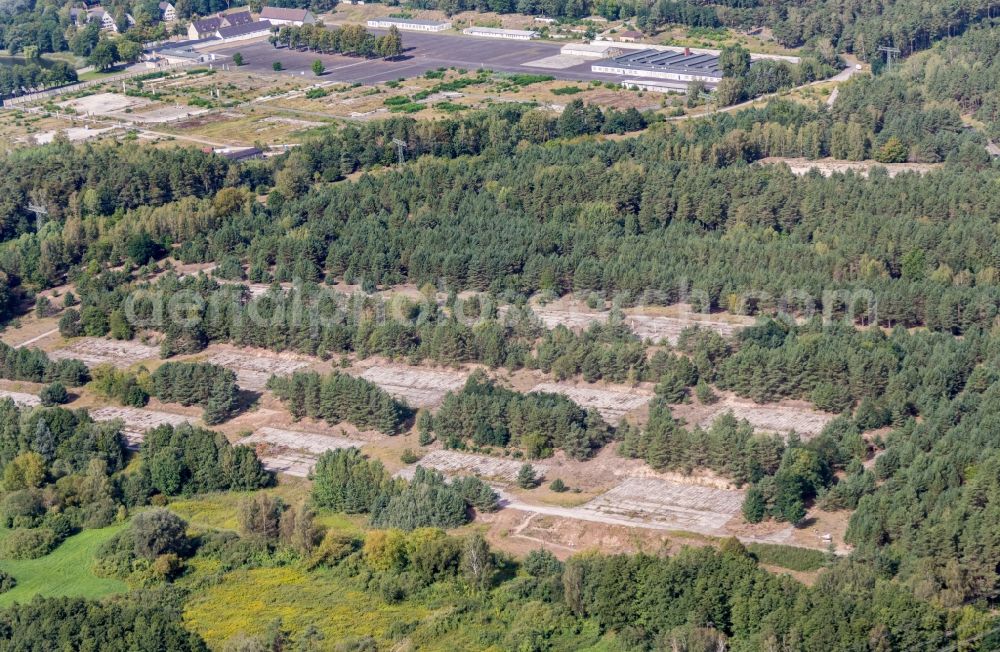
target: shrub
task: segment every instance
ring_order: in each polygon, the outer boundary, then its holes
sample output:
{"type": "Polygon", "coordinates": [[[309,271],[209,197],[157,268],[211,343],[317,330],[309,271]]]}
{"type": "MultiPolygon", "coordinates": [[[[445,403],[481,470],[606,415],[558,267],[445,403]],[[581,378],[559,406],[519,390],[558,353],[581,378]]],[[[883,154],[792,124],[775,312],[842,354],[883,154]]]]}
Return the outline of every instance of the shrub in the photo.
{"type": "Polygon", "coordinates": [[[23,528],[12,531],[0,544],[0,552],[4,557],[12,559],[35,559],[47,555],[59,544],[60,540],[51,528],[41,528],[27,529],[23,528]]]}
{"type": "Polygon", "coordinates": [[[17,584],[17,580],[11,575],[1,570],[0,571],[0,594],[8,591],[14,588],[17,584]]]}
{"type": "Polygon", "coordinates": [[[0,522],[5,528],[24,527],[35,527],[45,512],[41,491],[30,489],[8,492],[0,506],[0,522]]]}
{"type": "Polygon", "coordinates": [[[557,478],[551,482],[549,486],[549,490],[559,493],[565,492],[569,489],[565,484],[560,478],[557,478]]]}
{"type": "Polygon", "coordinates": [[[187,523],[177,515],[165,509],[155,509],[150,511],[141,513],[134,518],[131,528],[136,556],[152,560],[160,555],[168,553],[184,553],[189,545],[186,533],[187,523]]]}
{"type": "Polygon", "coordinates": [[[50,407],[68,402],[69,398],[68,392],[63,384],[57,381],[48,385],[41,390],[39,397],[43,406],[50,407]]]}

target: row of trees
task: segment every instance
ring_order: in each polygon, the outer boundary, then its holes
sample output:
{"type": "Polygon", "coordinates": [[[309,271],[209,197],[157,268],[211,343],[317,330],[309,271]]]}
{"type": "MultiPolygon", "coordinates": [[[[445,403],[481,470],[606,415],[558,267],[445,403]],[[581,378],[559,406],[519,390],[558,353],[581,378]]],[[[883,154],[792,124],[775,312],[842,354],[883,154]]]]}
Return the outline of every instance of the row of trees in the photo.
{"type": "Polygon", "coordinates": [[[29,92],[53,86],[76,82],[78,77],[74,68],[65,62],[61,61],[45,66],[32,62],[7,66],[0,66],[0,96],[16,96],[29,92]]]}
{"type": "Polygon", "coordinates": [[[396,400],[376,385],[366,380],[335,372],[324,377],[315,372],[297,372],[287,377],[272,376],[267,386],[285,404],[295,420],[305,416],[326,421],[332,425],[347,421],[360,428],[375,428],[386,434],[394,435],[400,432],[411,415],[411,410],[403,403],[396,400]]]}
{"type": "Polygon", "coordinates": [[[271,480],[251,448],[231,446],[222,435],[188,426],[159,428],[149,431],[142,446],[142,463],[133,472],[125,473],[126,449],[120,422],[94,423],[85,410],[72,411],[61,408],[18,409],[8,398],[0,402],[0,497],[0,523],[13,530],[3,541],[3,555],[15,558],[44,556],[68,536],[82,529],[104,527],[123,517],[128,509],[148,504],[154,494],[172,495],[224,489],[251,490],[265,485],[271,480]]]}
{"type": "Polygon", "coordinates": [[[44,351],[36,348],[20,347],[16,348],[0,342],[0,377],[11,380],[20,380],[38,383],[60,382],[72,388],[85,384],[89,379],[89,371],[81,361],[74,359],[51,360],[44,351]]]}
{"type": "Polygon", "coordinates": [[[327,54],[342,54],[367,57],[395,58],[403,52],[402,38],[397,27],[392,26],[386,35],[379,36],[369,33],[362,25],[346,25],[341,27],[329,28],[321,24],[307,24],[302,26],[284,25],[268,39],[274,47],[283,46],[292,49],[302,49],[327,54]]]}

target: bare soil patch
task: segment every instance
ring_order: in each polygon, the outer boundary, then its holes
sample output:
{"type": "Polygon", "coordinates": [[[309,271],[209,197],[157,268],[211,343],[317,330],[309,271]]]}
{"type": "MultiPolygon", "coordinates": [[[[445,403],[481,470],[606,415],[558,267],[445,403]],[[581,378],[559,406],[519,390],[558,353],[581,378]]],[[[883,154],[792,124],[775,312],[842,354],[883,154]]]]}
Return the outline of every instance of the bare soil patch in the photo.
{"type": "Polygon", "coordinates": [[[398,365],[376,365],[366,369],[361,373],[361,377],[377,385],[393,396],[403,400],[412,407],[433,407],[438,406],[447,393],[460,390],[464,385],[468,377],[466,372],[436,370],[398,365]]]}
{"type": "Polygon", "coordinates": [[[361,447],[365,442],[341,437],[270,427],[263,427],[250,436],[239,441],[239,444],[254,447],[263,464],[268,470],[297,477],[307,477],[319,456],[330,450],[361,447]]]}
{"type": "Polygon", "coordinates": [[[698,423],[704,428],[710,427],[716,418],[730,411],[739,419],[745,419],[757,430],[787,435],[794,431],[805,439],[817,436],[828,423],[834,419],[835,415],[817,411],[803,406],[777,405],[761,405],[733,398],[727,398],[714,406],[713,410],[698,423]]]}
{"type": "Polygon", "coordinates": [[[21,392],[4,390],[0,390],[0,399],[7,398],[11,399],[19,407],[34,407],[40,405],[41,401],[37,395],[21,392]]]}
{"type": "Polygon", "coordinates": [[[629,521],[637,520],[643,523],[661,525],[667,528],[704,533],[721,532],[729,520],[739,514],[744,496],[743,491],[717,489],[653,478],[631,478],[577,509],[599,515],[611,516],[629,521]]]}
{"type": "Polygon", "coordinates": [[[130,448],[138,448],[146,431],[165,424],[176,426],[193,420],[187,416],[159,411],[135,408],[108,406],[89,411],[91,417],[96,421],[109,421],[121,418],[124,424],[122,431],[130,448]]]}
{"type": "MultiPolygon", "coordinates": [[[[473,475],[489,480],[512,484],[516,483],[518,473],[525,462],[440,449],[429,452],[420,461],[405,468],[398,473],[399,477],[411,478],[417,465],[439,471],[447,476],[464,476],[473,475]]],[[[537,476],[543,477],[548,470],[547,466],[531,462],[537,476]]]]}
{"type": "Polygon", "coordinates": [[[652,394],[639,390],[621,389],[623,390],[604,389],[592,386],[584,386],[561,383],[555,383],[543,382],[532,388],[530,392],[542,392],[562,394],[585,409],[596,409],[607,422],[613,425],[618,425],[626,414],[645,406],[652,398],[652,394]]]}
{"type": "Polygon", "coordinates": [[[310,362],[298,356],[288,353],[263,353],[245,350],[222,350],[208,357],[205,361],[233,370],[237,377],[238,383],[241,388],[259,391],[264,389],[269,378],[273,375],[284,376],[309,366],[310,362]]]}
{"type": "MultiPolygon", "coordinates": [[[[733,315],[712,315],[686,311],[682,305],[659,308],[653,306],[626,310],[622,321],[641,339],[655,342],[666,341],[672,345],[676,344],[681,332],[688,327],[696,326],[713,330],[727,338],[734,336],[744,326],[753,320],[733,315]]],[[[585,330],[594,324],[605,324],[610,318],[610,311],[589,309],[575,301],[563,299],[559,303],[542,306],[532,306],[532,311],[549,330],[561,325],[578,332],[585,330]]]]}
{"type": "Polygon", "coordinates": [[[126,368],[141,361],[159,358],[159,352],[157,348],[132,341],[124,341],[90,337],[84,337],[72,341],[68,346],[50,351],[49,356],[54,359],[66,359],[75,358],[80,360],[88,366],[93,366],[109,363],[118,368],[126,368]]]}
{"type": "Polygon", "coordinates": [[[890,178],[905,172],[913,172],[919,174],[925,174],[941,167],[941,163],[882,163],[870,160],[862,161],[847,161],[828,158],[813,160],[802,158],[768,157],[759,162],[763,164],[784,164],[788,166],[791,172],[797,176],[803,176],[815,168],[822,175],[828,177],[836,173],[852,172],[867,177],[873,168],[880,167],[886,170],[890,178]]]}
{"type": "Polygon", "coordinates": [[[656,315],[629,314],[625,316],[624,321],[638,337],[644,340],[650,340],[654,342],[666,341],[672,345],[676,344],[682,331],[692,326],[696,326],[716,331],[724,337],[731,338],[740,330],[740,326],[727,321],[712,320],[706,315],[692,315],[684,318],[656,315]]]}

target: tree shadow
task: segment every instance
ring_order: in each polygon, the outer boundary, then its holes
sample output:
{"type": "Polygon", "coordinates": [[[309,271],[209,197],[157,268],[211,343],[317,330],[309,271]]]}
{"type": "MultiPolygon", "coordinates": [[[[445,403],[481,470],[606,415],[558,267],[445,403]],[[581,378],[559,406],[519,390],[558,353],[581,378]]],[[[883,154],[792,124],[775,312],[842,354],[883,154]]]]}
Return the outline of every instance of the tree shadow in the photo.
{"type": "Polygon", "coordinates": [[[237,395],[237,413],[240,414],[245,412],[256,406],[263,395],[263,391],[250,390],[241,388],[237,395]]]}

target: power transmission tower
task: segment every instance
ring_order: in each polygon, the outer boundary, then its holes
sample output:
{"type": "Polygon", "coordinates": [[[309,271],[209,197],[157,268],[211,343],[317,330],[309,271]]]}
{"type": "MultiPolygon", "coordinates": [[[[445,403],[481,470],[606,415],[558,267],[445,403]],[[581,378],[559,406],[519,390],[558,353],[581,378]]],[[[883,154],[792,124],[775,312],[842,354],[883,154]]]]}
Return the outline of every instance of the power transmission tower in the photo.
{"type": "Polygon", "coordinates": [[[894,47],[881,46],[877,49],[881,52],[885,52],[886,58],[886,69],[887,73],[891,73],[893,60],[894,58],[898,58],[901,52],[899,49],[894,47]]]}
{"type": "Polygon", "coordinates": [[[399,160],[399,164],[402,166],[404,162],[404,151],[407,147],[407,144],[403,141],[394,137],[392,141],[397,147],[399,160]]]}
{"type": "Polygon", "coordinates": [[[27,210],[34,213],[36,217],[36,231],[40,231],[44,217],[48,215],[48,211],[44,203],[29,200],[27,207],[27,210]]]}

